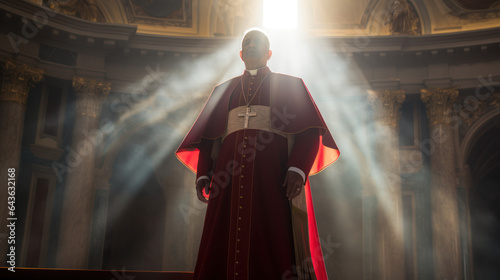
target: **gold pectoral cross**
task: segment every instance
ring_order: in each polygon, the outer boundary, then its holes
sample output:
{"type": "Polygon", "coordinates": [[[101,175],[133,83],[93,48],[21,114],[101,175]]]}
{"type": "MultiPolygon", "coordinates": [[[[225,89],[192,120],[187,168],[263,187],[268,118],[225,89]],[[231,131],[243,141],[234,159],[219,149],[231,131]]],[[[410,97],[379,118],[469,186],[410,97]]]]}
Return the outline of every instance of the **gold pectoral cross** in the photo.
{"type": "Polygon", "coordinates": [[[249,122],[250,117],[254,117],[258,115],[257,114],[256,112],[251,112],[251,108],[248,106],[247,105],[246,110],[244,113],[240,113],[239,112],[238,117],[244,117],[245,119],[244,127],[245,129],[248,128],[249,122]]]}

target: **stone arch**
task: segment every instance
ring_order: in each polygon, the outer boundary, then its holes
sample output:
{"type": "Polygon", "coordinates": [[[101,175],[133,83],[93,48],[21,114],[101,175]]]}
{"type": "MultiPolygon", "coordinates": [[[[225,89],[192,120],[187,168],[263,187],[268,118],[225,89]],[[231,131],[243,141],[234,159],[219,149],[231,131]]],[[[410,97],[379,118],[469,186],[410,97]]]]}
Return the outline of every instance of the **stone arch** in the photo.
{"type": "MultiPolygon", "coordinates": [[[[374,28],[378,28],[380,30],[388,30],[386,31],[371,35],[384,35],[389,34],[388,29],[388,25],[385,24],[389,20],[388,16],[390,15],[390,8],[392,4],[395,0],[386,1],[370,0],[366,6],[363,14],[361,20],[360,27],[366,29],[370,30],[374,28]]],[[[418,15],[420,22],[422,34],[431,34],[431,22],[429,13],[423,1],[407,0],[410,5],[414,8],[418,15]]]]}
{"type": "Polygon", "coordinates": [[[476,279],[497,279],[500,275],[500,270],[495,263],[499,255],[496,249],[500,244],[497,237],[500,232],[500,209],[498,202],[500,195],[500,175],[500,140],[500,107],[484,115],[471,126],[460,146],[458,162],[461,169],[466,173],[464,183],[467,190],[467,201],[470,229],[470,247],[472,256],[471,261],[473,267],[471,271],[476,279]]]}
{"type": "Polygon", "coordinates": [[[469,156],[471,150],[478,138],[487,130],[494,124],[496,118],[500,117],[500,108],[498,108],[486,114],[479,119],[470,127],[465,136],[460,146],[458,156],[458,166],[462,167],[467,165],[467,160],[469,156]]]}

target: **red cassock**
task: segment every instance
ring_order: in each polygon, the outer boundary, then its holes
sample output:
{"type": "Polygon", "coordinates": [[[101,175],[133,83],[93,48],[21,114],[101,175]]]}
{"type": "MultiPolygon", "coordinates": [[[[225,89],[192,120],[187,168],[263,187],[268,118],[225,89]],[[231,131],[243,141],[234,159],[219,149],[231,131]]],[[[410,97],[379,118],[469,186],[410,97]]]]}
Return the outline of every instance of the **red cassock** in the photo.
{"type": "Polygon", "coordinates": [[[193,279],[273,279],[295,279],[299,278],[316,279],[327,279],[319,241],[308,180],[301,195],[306,203],[302,216],[286,197],[286,187],[282,186],[289,167],[299,168],[307,175],[316,174],[339,158],[339,151],[323,119],[302,80],[295,77],[273,73],[266,67],[258,70],[257,75],[251,76],[246,70],[243,75],[216,86],[195,123],[176,152],[178,159],[199,176],[207,175],[211,177],[210,195],[198,257],[193,279]],[[270,106],[270,130],[242,129],[226,135],[229,111],[246,104],[270,106]]]}

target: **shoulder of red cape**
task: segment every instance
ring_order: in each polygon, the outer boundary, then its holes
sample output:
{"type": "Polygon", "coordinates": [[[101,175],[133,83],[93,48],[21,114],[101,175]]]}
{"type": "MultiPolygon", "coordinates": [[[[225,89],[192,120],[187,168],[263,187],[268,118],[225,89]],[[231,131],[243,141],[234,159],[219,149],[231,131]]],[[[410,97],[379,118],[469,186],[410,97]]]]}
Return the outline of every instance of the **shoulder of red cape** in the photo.
{"type": "MultiPolygon", "coordinates": [[[[292,134],[299,133],[309,128],[319,128],[322,132],[322,145],[338,151],[336,144],[327,127],[312,97],[308,91],[302,79],[294,76],[272,72],[271,77],[271,107],[272,113],[278,115],[277,121],[272,123],[273,128],[283,127],[283,129],[275,129],[281,132],[292,134]],[[284,116],[288,117],[288,119],[282,117],[284,116]]],[[[227,123],[227,117],[229,109],[229,99],[235,88],[239,83],[241,76],[237,76],[222,83],[214,87],[212,92],[196,120],[177,151],[176,154],[181,161],[185,162],[180,155],[181,153],[196,150],[196,144],[201,142],[201,138],[210,139],[217,139],[224,133],[227,123]]]]}
{"type": "MultiPolygon", "coordinates": [[[[307,128],[307,118],[302,118],[302,116],[314,116],[315,121],[308,125],[312,127],[326,127],[314,102],[301,78],[283,74],[271,72],[270,79],[272,93],[270,103],[272,111],[280,116],[300,116],[300,118],[283,121],[292,123],[283,129],[276,129],[276,127],[284,127],[278,122],[284,118],[280,118],[273,125],[276,130],[287,133],[297,133],[307,128]],[[294,128],[293,123],[298,123],[299,127],[294,128]]],[[[222,83],[214,87],[213,91],[202,109],[189,134],[193,132],[198,135],[195,143],[200,141],[202,137],[208,139],[216,139],[222,135],[227,125],[227,115],[229,111],[229,102],[231,94],[240,82],[240,75],[222,83]]]]}
{"type": "MultiPolygon", "coordinates": [[[[303,81],[301,78],[294,76],[286,74],[274,72],[270,72],[270,76],[274,78],[273,79],[277,78],[294,80],[299,81],[303,81]]],[[[215,89],[219,87],[229,86],[232,83],[237,83],[240,81],[241,77],[241,75],[229,79],[218,84],[213,88],[215,89]]]]}

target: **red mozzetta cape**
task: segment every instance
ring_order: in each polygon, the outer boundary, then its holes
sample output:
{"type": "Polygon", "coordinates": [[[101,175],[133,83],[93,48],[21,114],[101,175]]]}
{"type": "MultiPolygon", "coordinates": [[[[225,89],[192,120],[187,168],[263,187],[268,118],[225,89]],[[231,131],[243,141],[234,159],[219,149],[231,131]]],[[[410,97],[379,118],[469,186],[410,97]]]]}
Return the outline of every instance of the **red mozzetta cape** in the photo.
{"type": "MultiPolygon", "coordinates": [[[[302,80],[296,77],[275,73],[271,73],[269,78],[271,79],[271,129],[288,134],[296,134],[311,128],[319,128],[321,132],[319,149],[309,175],[315,175],[339,158],[339,150],[314,101],[302,80]]],[[[199,154],[196,144],[201,142],[201,138],[212,139],[218,139],[226,130],[230,97],[236,86],[240,85],[240,75],[215,87],[197,119],[176,152],[177,158],[191,170],[196,173],[199,154]]],[[[309,245],[311,253],[317,256],[321,250],[314,213],[310,188],[307,181],[305,188],[305,197],[307,206],[309,239],[309,245]]],[[[312,257],[317,279],[327,279],[323,260],[312,257]]]]}

